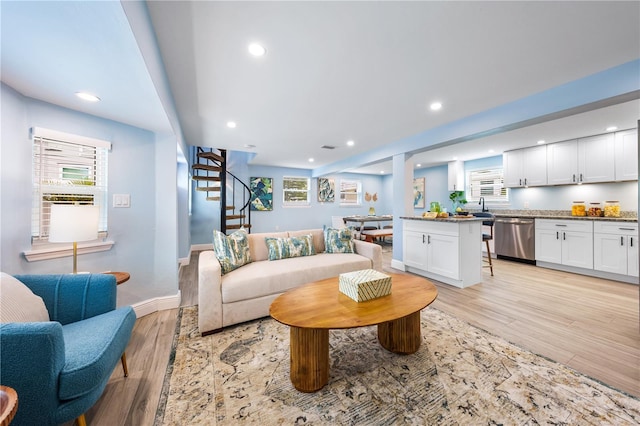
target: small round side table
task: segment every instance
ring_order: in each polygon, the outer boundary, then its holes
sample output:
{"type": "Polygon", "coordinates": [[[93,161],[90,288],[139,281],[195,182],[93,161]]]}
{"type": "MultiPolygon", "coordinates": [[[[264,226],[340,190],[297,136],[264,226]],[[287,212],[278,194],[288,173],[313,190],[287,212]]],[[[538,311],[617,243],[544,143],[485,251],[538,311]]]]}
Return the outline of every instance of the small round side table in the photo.
{"type": "Polygon", "coordinates": [[[9,425],[14,417],[17,410],[18,404],[18,397],[16,392],[13,388],[5,386],[0,386],[0,426],[5,426],[9,425]]]}
{"type": "Polygon", "coordinates": [[[108,271],[110,272],[104,272],[102,273],[107,274],[114,275],[116,278],[117,285],[123,284],[124,283],[130,279],[130,274],[127,272],[108,271]]]}

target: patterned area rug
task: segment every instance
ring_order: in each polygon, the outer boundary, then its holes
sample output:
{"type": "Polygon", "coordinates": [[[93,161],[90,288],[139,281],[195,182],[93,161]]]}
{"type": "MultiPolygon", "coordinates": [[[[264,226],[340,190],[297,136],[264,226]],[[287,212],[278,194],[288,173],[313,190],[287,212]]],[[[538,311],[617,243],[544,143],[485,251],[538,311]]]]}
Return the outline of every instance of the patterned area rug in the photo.
{"type": "Polygon", "coordinates": [[[181,309],[172,353],[156,418],[155,425],[229,425],[241,423],[266,425],[295,424],[324,425],[387,425],[404,424],[427,425],[534,425],[543,424],[566,425],[640,425],[640,400],[615,390],[559,364],[521,349],[499,338],[433,308],[422,311],[423,343],[419,351],[411,355],[399,355],[388,352],[379,345],[375,327],[330,331],[330,377],[328,385],[316,393],[308,394],[295,391],[289,380],[289,328],[269,318],[230,327],[215,335],[200,337],[197,328],[197,306],[181,309]]]}

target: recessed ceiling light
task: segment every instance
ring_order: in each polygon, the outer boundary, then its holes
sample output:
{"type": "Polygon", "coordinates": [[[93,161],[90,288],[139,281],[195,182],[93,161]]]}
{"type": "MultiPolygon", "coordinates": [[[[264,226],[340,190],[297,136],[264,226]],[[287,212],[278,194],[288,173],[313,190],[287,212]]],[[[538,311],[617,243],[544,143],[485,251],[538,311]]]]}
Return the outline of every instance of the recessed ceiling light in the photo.
{"type": "Polygon", "coordinates": [[[538,139],[537,144],[543,144],[547,141],[543,140],[539,140],[538,139]]]}
{"type": "Polygon", "coordinates": [[[237,126],[236,122],[232,121],[229,121],[226,123],[227,127],[232,128],[236,128],[237,126]]]}
{"type": "Polygon", "coordinates": [[[315,161],[314,158],[309,158],[308,161],[312,163],[313,162],[315,161]]]}
{"type": "Polygon", "coordinates": [[[434,102],[430,104],[430,109],[434,111],[440,110],[442,107],[442,103],[440,102],[434,102]]]}
{"type": "Polygon", "coordinates": [[[257,43],[250,43],[248,47],[249,52],[254,56],[264,56],[266,53],[266,49],[261,45],[257,43]]]}
{"type": "Polygon", "coordinates": [[[97,102],[101,100],[100,98],[94,95],[84,92],[76,92],[75,94],[77,97],[86,101],[93,102],[97,102]]]}
{"type": "Polygon", "coordinates": [[[418,168],[423,166],[419,163],[417,164],[416,165],[417,169],[418,168]]]}
{"type": "Polygon", "coordinates": [[[459,159],[458,158],[457,156],[456,156],[455,156],[452,158],[454,161],[459,159]]]}
{"type": "Polygon", "coordinates": [[[381,169],[380,174],[384,174],[385,172],[386,171],[382,170],[381,169]]]}
{"type": "Polygon", "coordinates": [[[488,151],[489,153],[493,153],[495,151],[493,149],[489,149],[488,151]]]}
{"type": "Polygon", "coordinates": [[[346,144],[348,145],[346,146],[354,146],[355,144],[356,143],[352,140],[348,140],[346,144]]]}
{"type": "Polygon", "coordinates": [[[617,130],[617,126],[610,126],[606,128],[606,131],[613,131],[617,130]]]}

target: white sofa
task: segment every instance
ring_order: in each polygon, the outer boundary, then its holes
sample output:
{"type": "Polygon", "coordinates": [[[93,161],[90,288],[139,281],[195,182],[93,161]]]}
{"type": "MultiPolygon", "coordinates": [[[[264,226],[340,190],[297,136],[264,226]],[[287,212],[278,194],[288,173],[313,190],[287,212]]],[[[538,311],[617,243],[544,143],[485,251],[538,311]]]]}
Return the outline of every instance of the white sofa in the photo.
{"type": "Polygon", "coordinates": [[[207,334],[219,330],[226,326],[268,316],[270,304],[278,296],[288,290],[307,283],[336,276],[342,273],[365,269],[374,269],[382,271],[382,252],[380,246],[360,240],[354,240],[354,253],[325,253],[323,229],[292,231],[273,233],[257,233],[248,235],[249,248],[252,262],[222,276],[220,264],[212,250],[200,252],[198,270],[199,306],[198,322],[200,333],[207,334]],[[265,237],[297,237],[312,234],[313,240],[316,255],[269,261],[265,237]]]}

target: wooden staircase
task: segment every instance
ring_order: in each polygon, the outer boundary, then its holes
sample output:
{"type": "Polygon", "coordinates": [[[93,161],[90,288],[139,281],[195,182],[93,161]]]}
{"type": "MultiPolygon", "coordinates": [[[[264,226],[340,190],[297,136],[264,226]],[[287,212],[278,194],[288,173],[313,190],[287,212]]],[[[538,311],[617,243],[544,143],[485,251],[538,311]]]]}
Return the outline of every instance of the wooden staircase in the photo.
{"type": "Polygon", "coordinates": [[[232,173],[226,169],[226,150],[217,150],[217,152],[210,148],[204,149],[198,146],[192,166],[192,178],[196,183],[196,191],[202,191],[207,193],[206,200],[220,203],[220,231],[225,233],[229,230],[244,228],[249,232],[251,228],[250,217],[250,207],[251,195],[249,187],[232,173]],[[236,210],[235,204],[238,200],[243,206],[236,210]],[[228,177],[231,177],[231,188],[227,186],[228,177]],[[236,194],[236,188],[240,188],[241,194],[236,194]],[[230,197],[227,196],[230,191],[230,197]]]}

